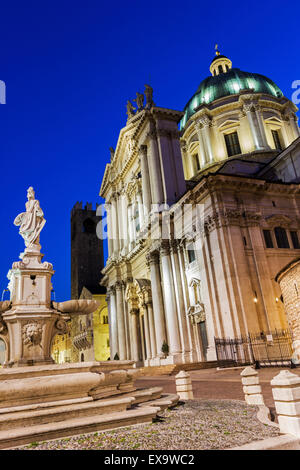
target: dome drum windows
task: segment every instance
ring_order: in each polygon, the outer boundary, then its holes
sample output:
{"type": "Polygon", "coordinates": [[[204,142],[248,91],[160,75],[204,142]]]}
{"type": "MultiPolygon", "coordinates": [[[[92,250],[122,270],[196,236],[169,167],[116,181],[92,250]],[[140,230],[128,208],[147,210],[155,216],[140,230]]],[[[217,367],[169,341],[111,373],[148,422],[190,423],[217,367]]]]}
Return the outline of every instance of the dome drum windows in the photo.
{"type": "Polygon", "coordinates": [[[271,129],[271,131],[274,143],[276,149],[280,150],[284,149],[282,147],[280,135],[278,130],[275,130],[271,129]]]}
{"type": "Polygon", "coordinates": [[[263,229],[263,234],[265,246],[267,248],[290,249],[300,249],[299,237],[297,230],[288,230],[282,227],[278,226],[273,229],[274,230],[268,229],[263,229]]]}
{"type": "Polygon", "coordinates": [[[224,134],[225,143],[227,151],[228,157],[230,157],[236,155],[241,154],[241,150],[237,131],[235,131],[228,134],[224,134]]]}
{"type": "Polygon", "coordinates": [[[192,155],[194,171],[196,172],[200,171],[201,168],[200,161],[198,153],[192,155]]]}

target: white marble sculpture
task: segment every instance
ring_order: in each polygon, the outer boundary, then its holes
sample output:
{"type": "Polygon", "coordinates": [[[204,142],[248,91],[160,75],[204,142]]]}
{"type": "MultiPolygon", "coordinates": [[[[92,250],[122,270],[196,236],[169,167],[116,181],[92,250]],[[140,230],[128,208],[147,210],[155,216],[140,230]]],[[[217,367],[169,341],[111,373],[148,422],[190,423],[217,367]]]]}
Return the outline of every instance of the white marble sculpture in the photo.
{"type": "Polygon", "coordinates": [[[22,367],[26,366],[50,364],[54,362],[51,356],[51,346],[55,335],[63,335],[68,331],[67,324],[71,319],[72,315],[85,315],[90,314],[97,310],[99,303],[93,300],[73,300],[56,303],[51,300],[53,268],[51,263],[42,261],[44,255],[40,251],[41,247],[39,243],[40,233],[46,221],[38,200],[36,200],[34,191],[31,186],[27,192],[26,212],[19,214],[13,223],[20,227],[19,233],[25,241],[26,249],[20,256],[21,261],[14,262],[8,274],[10,297],[9,301],[0,302],[0,338],[6,343],[6,355],[4,367],[22,367]]]}
{"type": "Polygon", "coordinates": [[[20,226],[19,232],[25,241],[25,245],[28,249],[34,245],[39,245],[39,239],[40,233],[44,226],[46,222],[44,218],[44,214],[40,206],[39,201],[35,199],[35,193],[33,187],[29,187],[27,191],[27,196],[28,200],[26,203],[26,212],[21,213],[16,217],[14,221],[14,225],[20,226]]]}

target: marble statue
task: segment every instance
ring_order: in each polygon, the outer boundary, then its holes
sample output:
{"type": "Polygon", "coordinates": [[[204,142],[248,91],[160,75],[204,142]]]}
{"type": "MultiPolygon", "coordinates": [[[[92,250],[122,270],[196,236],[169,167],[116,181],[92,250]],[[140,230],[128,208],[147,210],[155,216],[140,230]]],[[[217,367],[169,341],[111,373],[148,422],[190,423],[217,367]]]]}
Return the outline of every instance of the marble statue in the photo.
{"type": "Polygon", "coordinates": [[[150,86],[146,84],[145,87],[146,104],[146,108],[149,109],[153,106],[155,106],[155,105],[153,101],[153,88],[150,86]]]}
{"type": "Polygon", "coordinates": [[[131,117],[134,116],[135,113],[134,112],[135,109],[130,101],[128,99],[127,104],[127,113],[129,119],[131,117]]]}
{"type": "Polygon", "coordinates": [[[34,245],[39,245],[39,239],[40,233],[44,226],[46,222],[44,218],[44,214],[40,206],[39,201],[35,199],[35,193],[33,187],[29,187],[27,191],[27,196],[28,200],[26,203],[26,212],[21,213],[16,217],[13,224],[20,227],[19,232],[23,238],[25,242],[25,247],[31,247],[34,245]]]}
{"type": "Polygon", "coordinates": [[[136,94],[136,99],[132,100],[136,102],[138,109],[139,110],[143,109],[144,105],[144,95],[138,92],[136,94]]]}

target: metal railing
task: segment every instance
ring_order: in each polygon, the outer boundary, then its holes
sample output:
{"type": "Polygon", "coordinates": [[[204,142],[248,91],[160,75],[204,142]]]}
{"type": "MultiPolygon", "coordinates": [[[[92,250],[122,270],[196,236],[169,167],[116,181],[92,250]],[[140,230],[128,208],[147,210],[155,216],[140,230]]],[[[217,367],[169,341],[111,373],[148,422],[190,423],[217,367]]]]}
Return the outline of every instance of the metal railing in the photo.
{"type": "Polygon", "coordinates": [[[292,336],[290,330],[276,330],[269,332],[251,333],[246,336],[242,336],[235,338],[215,338],[215,343],[218,365],[220,367],[226,367],[241,366],[255,364],[257,368],[264,367],[289,366],[293,368],[294,364],[292,361],[293,352],[292,345],[292,336]]]}

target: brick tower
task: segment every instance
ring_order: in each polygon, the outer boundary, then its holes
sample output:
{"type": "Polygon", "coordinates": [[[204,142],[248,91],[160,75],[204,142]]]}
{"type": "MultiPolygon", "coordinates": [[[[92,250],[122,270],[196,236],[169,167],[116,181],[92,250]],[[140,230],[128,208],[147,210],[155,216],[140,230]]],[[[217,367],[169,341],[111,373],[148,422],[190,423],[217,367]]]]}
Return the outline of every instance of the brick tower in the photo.
{"type": "Polygon", "coordinates": [[[101,219],[93,208],[91,203],[87,203],[83,209],[82,202],[77,202],[71,212],[71,299],[79,299],[84,286],[95,293],[101,290],[99,284],[101,277],[101,271],[104,265],[103,248],[103,241],[98,238],[96,232],[96,228],[101,219]]]}

